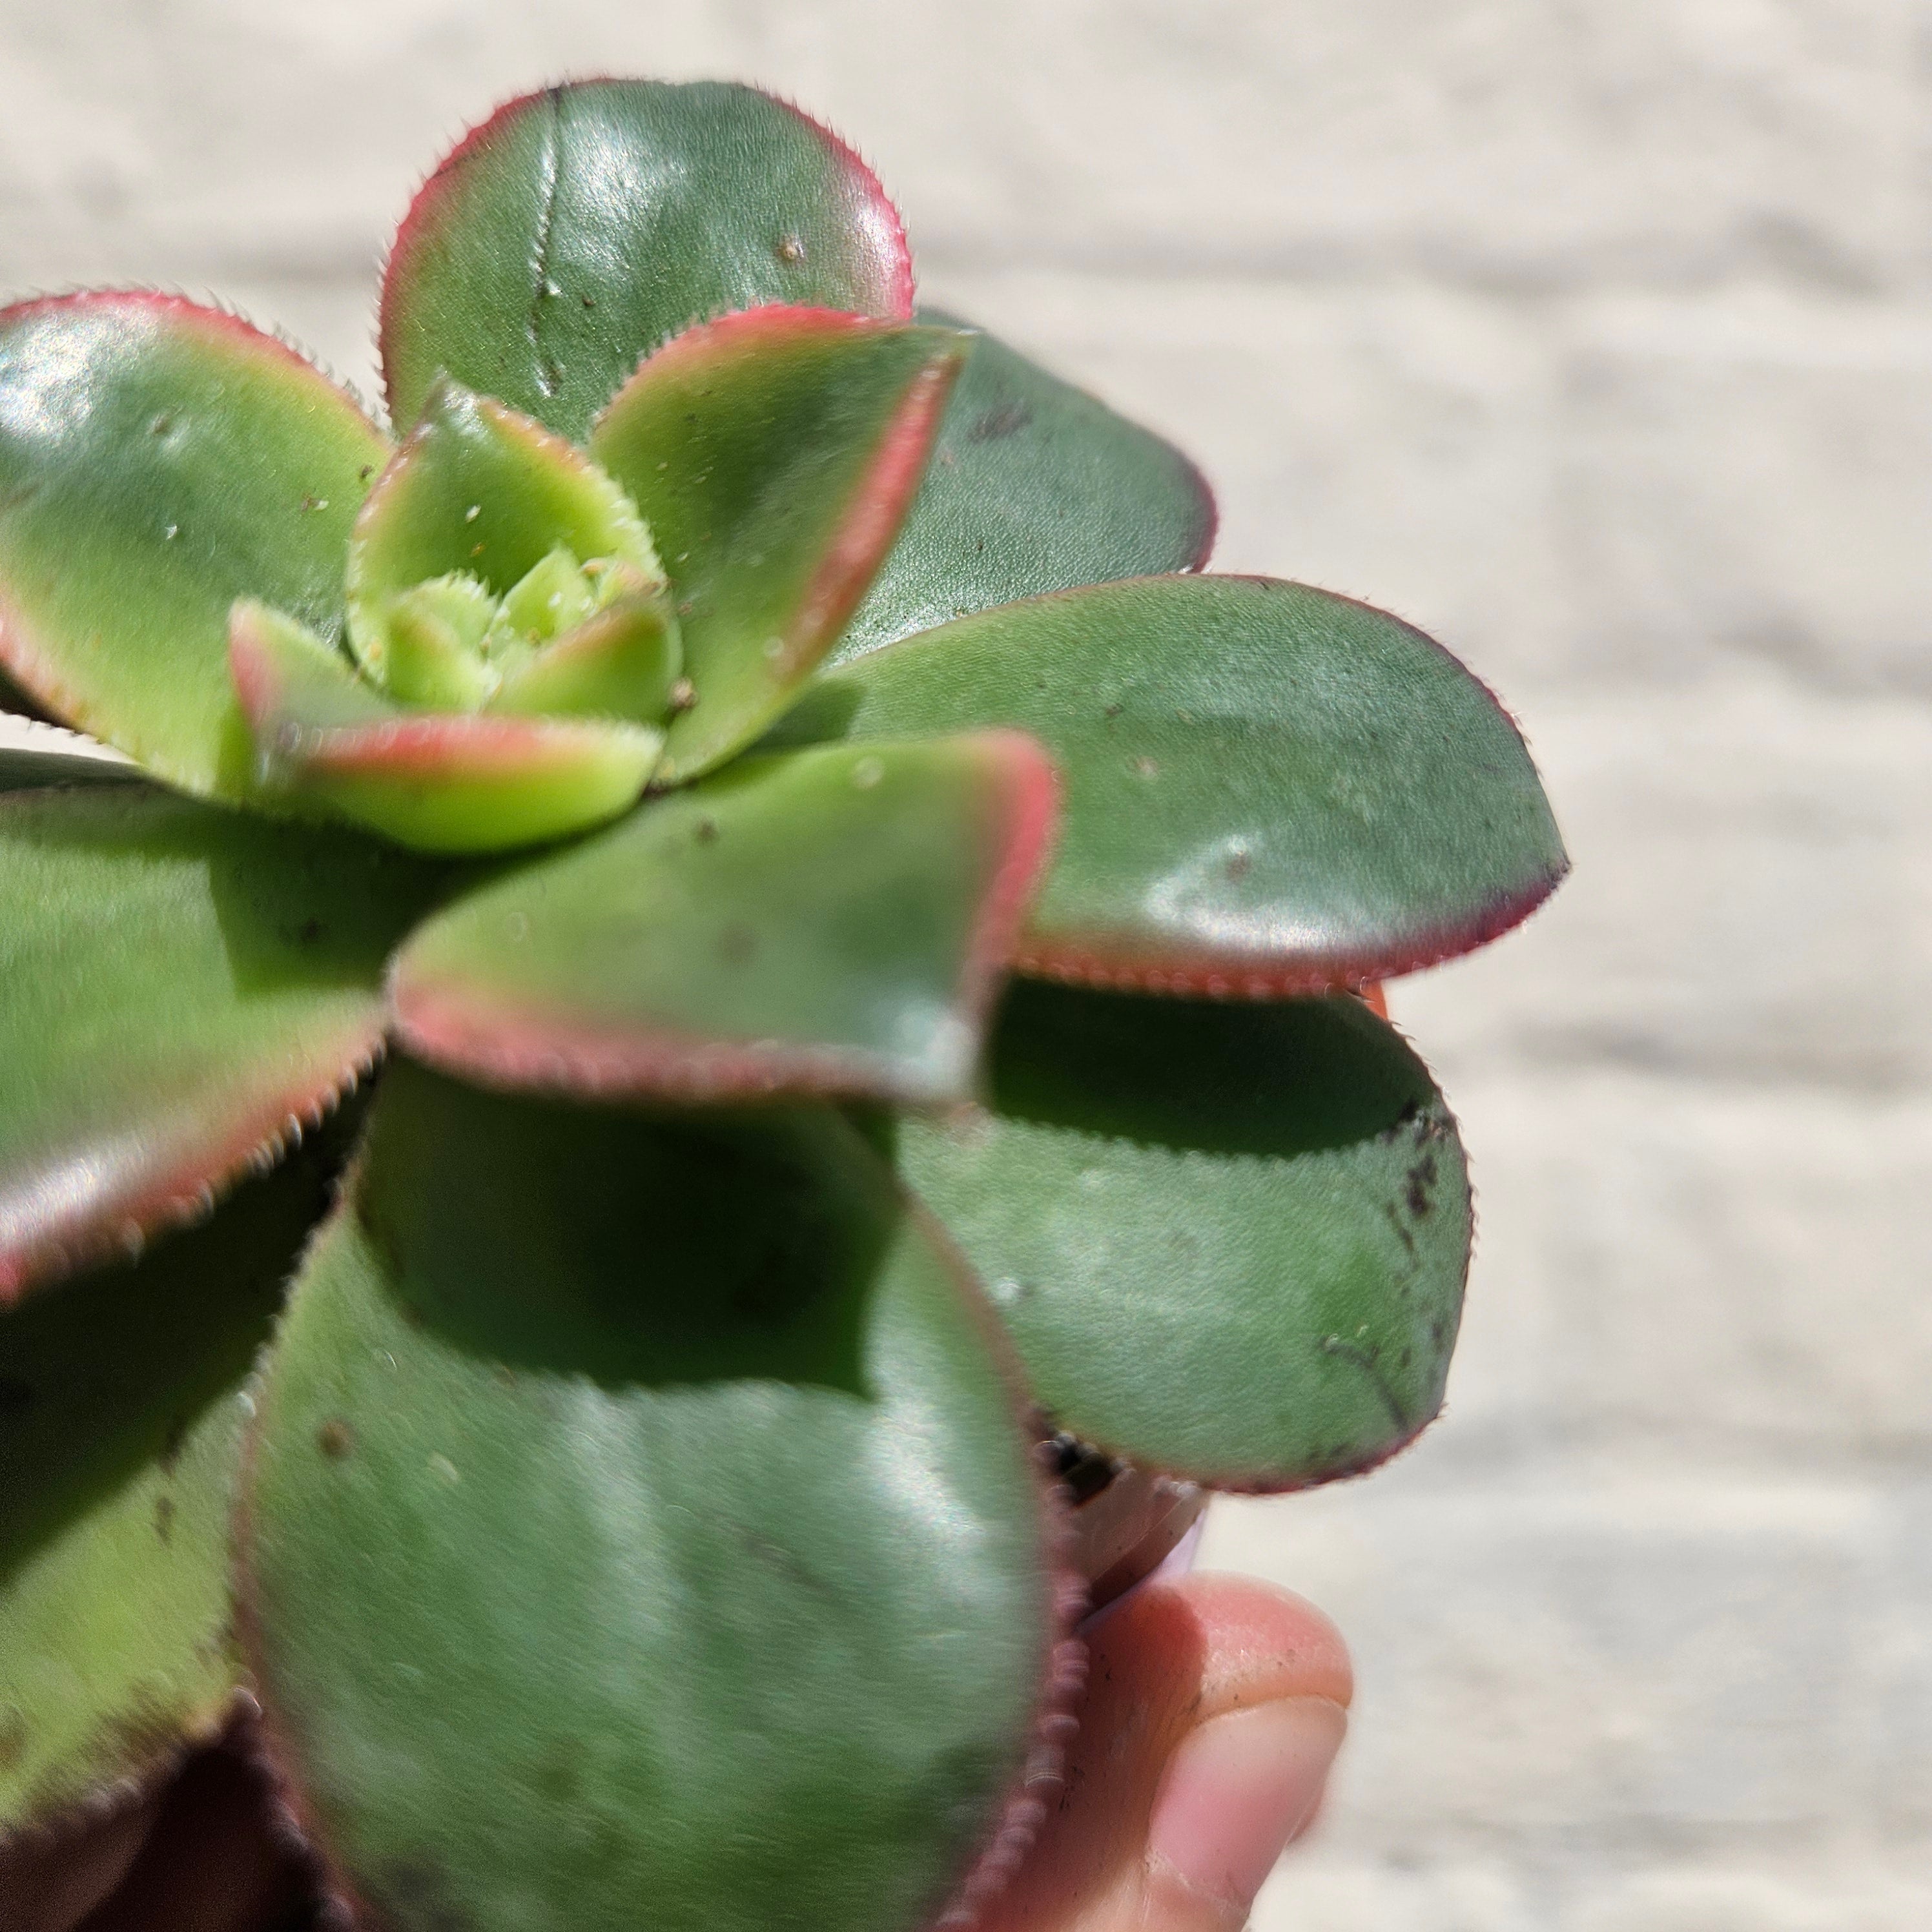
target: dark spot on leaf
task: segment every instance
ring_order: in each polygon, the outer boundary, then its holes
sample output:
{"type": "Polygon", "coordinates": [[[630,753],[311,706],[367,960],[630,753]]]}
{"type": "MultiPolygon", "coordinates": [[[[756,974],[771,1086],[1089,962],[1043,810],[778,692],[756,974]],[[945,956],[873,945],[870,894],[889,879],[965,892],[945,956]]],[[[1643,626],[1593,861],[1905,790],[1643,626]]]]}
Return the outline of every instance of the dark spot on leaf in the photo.
{"type": "Polygon", "coordinates": [[[304,512],[311,512],[327,506],[327,500],[305,494],[301,500],[301,508],[304,512]]]}
{"type": "Polygon", "coordinates": [[[1230,854],[1226,862],[1226,870],[1229,878],[1238,880],[1246,878],[1252,870],[1252,855],[1246,850],[1238,850],[1230,854]]]}
{"type": "Polygon", "coordinates": [[[159,1468],[164,1475],[172,1475],[184,1443],[188,1426],[188,1418],[177,1418],[170,1424],[160,1448],[157,1459],[159,1468]]]}
{"type": "Polygon", "coordinates": [[[719,828],[716,820],[708,818],[700,818],[695,826],[694,836],[698,843],[708,844],[716,842],[719,836],[719,828]]]}
{"type": "Polygon", "coordinates": [[[1014,400],[986,412],[974,420],[966,431],[968,441],[977,443],[1006,439],[1027,427],[1034,418],[1030,406],[1014,400]]]}
{"type": "Polygon", "coordinates": [[[778,259],[788,265],[796,265],[805,260],[806,249],[802,238],[795,234],[788,234],[778,242],[776,251],[778,259]]]}
{"type": "Polygon", "coordinates": [[[1108,703],[1104,708],[1103,716],[1110,721],[1118,718],[1122,712],[1124,707],[1120,703],[1108,703]]]}
{"type": "Polygon", "coordinates": [[[1426,1156],[1410,1168],[1406,1177],[1405,1197],[1410,1214],[1417,1219],[1426,1217],[1432,1209],[1432,1201],[1430,1191],[1437,1182],[1438,1170],[1433,1155],[1426,1156]]]}
{"type": "Polygon", "coordinates": [[[757,949],[756,937],[748,928],[735,924],[727,927],[719,937],[718,953],[728,964],[742,966],[748,963],[754,956],[757,949]]]}
{"type": "Polygon", "coordinates": [[[584,293],[580,297],[581,305],[586,310],[592,309],[595,305],[594,298],[590,293],[584,293]]]}
{"type": "Polygon", "coordinates": [[[1373,1387],[1398,1429],[1406,1431],[1411,1426],[1403,1406],[1388,1382],[1376,1352],[1341,1336],[1331,1335],[1324,1337],[1319,1346],[1323,1354],[1346,1360],[1362,1372],[1373,1387]]]}
{"type": "Polygon", "coordinates": [[[306,945],[314,945],[325,936],[326,928],[320,919],[312,916],[304,920],[298,928],[297,937],[301,943],[306,945]]]}
{"type": "Polygon", "coordinates": [[[360,466],[358,472],[358,479],[365,482],[368,481],[373,475],[374,469],[374,464],[365,464],[360,466]]]}
{"type": "Polygon", "coordinates": [[[1383,1208],[1384,1214],[1400,1240],[1412,1258],[1418,1253],[1414,1234],[1401,1215],[1394,1202],[1384,1202],[1383,1208]]]}
{"type": "Polygon", "coordinates": [[[322,1424],[317,1432],[317,1446],[326,1457],[338,1461],[346,1459],[352,1451],[355,1442],[353,1432],[347,1422],[340,1418],[331,1418],[322,1424]]]}
{"type": "Polygon", "coordinates": [[[176,1505],[172,1496],[163,1492],[156,1496],[154,1511],[155,1530],[159,1541],[165,1546],[171,1544],[176,1505]]]}

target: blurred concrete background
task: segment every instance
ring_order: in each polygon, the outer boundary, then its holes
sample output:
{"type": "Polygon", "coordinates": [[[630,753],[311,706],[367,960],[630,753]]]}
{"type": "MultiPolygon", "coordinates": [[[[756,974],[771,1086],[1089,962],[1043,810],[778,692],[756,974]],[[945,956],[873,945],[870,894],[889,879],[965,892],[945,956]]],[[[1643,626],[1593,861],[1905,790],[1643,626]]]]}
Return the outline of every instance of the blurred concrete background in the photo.
{"type": "Polygon", "coordinates": [[[1220,489],[1222,566],[1300,577],[1391,605],[1462,652],[1524,718],[1571,842],[1577,874],[1552,908],[1487,956],[1395,988],[1393,1006],[1458,1102],[1478,1166],[1482,1235],[1448,1416],[1414,1452],[1368,1484],[1220,1512],[1210,1555],[1304,1588],[1348,1628],[1363,1680],[1354,1736],[1319,1838],[1282,1865],[1256,1913],[1257,1932],[1921,1932],[1932,1920],[1932,7],[1922,0],[0,0],[0,290],[141,280],[220,296],[368,387],[373,263],[419,171],[495,98],[568,73],[742,76],[786,90],[862,142],[906,211],[926,292],[970,312],[1186,444],[1220,489]]]}

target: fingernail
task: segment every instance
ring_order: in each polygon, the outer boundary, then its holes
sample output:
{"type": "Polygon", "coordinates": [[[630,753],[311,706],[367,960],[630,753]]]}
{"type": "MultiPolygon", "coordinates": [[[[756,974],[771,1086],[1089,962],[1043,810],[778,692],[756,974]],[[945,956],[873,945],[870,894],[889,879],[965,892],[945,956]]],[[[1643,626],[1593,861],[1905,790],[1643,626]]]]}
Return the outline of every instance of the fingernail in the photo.
{"type": "Polygon", "coordinates": [[[1170,1762],[1156,1800],[1149,1830],[1150,1859],[1193,1890],[1245,1913],[1284,1848],[1313,1812],[1346,1730],[1346,1713],[1327,1698],[1304,1696],[1274,1701],[1214,1718],[1184,1738],[1170,1762]]]}

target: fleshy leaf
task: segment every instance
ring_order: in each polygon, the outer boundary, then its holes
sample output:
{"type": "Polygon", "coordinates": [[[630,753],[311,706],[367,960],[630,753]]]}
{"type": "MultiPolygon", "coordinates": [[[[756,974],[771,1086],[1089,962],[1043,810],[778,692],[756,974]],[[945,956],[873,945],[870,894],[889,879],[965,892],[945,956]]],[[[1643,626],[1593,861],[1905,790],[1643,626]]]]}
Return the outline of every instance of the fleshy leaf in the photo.
{"type": "Polygon", "coordinates": [[[1386,613],[1309,587],[1257,578],[1169,575],[1046,596],[968,617],[872,652],[821,677],[772,736],[773,744],[1010,725],[1046,745],[1063,776],[1063,818],[1053,866],[1022,940],[1019,968],[1047,976],[1148,991],[1275,996],[1388,977],[1470,950],[1518,922],[1555,887],[1568,862],[1533,765],[1515,726],[1487,690],[1437,644],[1386,613]]]}
{"type": "Polygon", "coordinates": [[[237,1192],[206,1225],[163,1240],[134,1266],[110,1265],[0,1318],[0,1840],[27,1824],[48,1823],[124,1779],[144,1784],[218,1728],[238,1684],[239,1661],[230,1640],[229,1523],[243,1425],[239,1388],[264,1341],[304,1236],[326,1206],[326,1170],[304,1155],[237,1192]]]}
{"type": "Polygon", "coordinates": [[[843,142],[785,104],[740,86],[600,80],[551,88],[510,102],[465,138],[425,184],[398,233],[382,290],[380,344],[392,416],[412,421],[439,372],[506,401],[576,441],[644,356],[694,320],[769,303],[818,305],[900,320],[910,316],[913,278],[899,218],[868,169],[843,142]]]}
{"type": "Polygon", "coordinates": [[[932,1916],[1019,1773],[1052,1645],[1052,1598],[1028,1453],[982,1311],[857,1136],[827,1109],[658,1117],[478,1095],[400,1062],[379,1095],[359,1189],[314,1250],[266,1376],[241,1538],[245,1634],[276,1755],[302,1813],[372,1924],[456,1924],[476,1932],[637,1923],[756,1932],[779,1924],[911,1932],[932,1916]]]}
{"type": "Polygon", "coordinates": [[[433,388],[421,417],[370,493],[358,517],[347,558],[347,611],[350,642],[361,663],[380,675],[387,651],[387,615],[393,601],[412,586],[464,572],[496,598],[505,597],[561,548],[578,560],[618,559],[650,580],[661,581],[650,536],[622,490],[578,450],[529,417],[445,380],[433,388]]]}
{"type": "Polygon", "coordinates": [[[629,492],[652,528],[676,592],[694,704],[672,723],[662,778],[669,783],[698,776],[758,735],[783,709],[836,640],[896,533],[913,496],[969,339],[950,331],[888,324],[828,311],[767,307],[690,329],[644,362],[598,422],[592,452],[629,492]]]}
{"type": "MultiPolygon", "coordinates": [[[[951,398],[929,464],[903,529],[833,653],[834,664],[962,615],[1046,592],[1136,576],[1202,568],[1211,550],[1216,522],[1213,495],[1196,467],[1172,446],[990,336],[981,334],[951,398]]],[[[973,326],[939,310],[922,308],[920,320],[956,328],[973,326]]]]}
{"type": "Polygon", "coordinates": [[[639,721],[663,721],[675,707],[682,662],[680,626],[668,596],[659,592],[621,595],[542,650],[503,682],[488,701],[489,710],[506,713],[595,716],[639,721]]]}
{"type": "Polygon", "coordinates": [[[663,734],[652,728],[616,722],[408,711],[356,676],[346,658],[280,613],[244,600],[236,606],[230,643],[235,685],[257,751],[254,784],[259,799],[328,812],[417,850],[450,854],[489,851],[540,842],[616,818],[637,800],[657,760],[663,734]]]}
{"type": "Polygon", "coordinates": [[[1454,1124],[1425,1068],[1390,1027],[1347,994],[1269,1004],[1154,999],[1019,982],[994,1033],[988,1110],[900,1125],[901,1171],[958,1239],[1009,1324],[1037,1400],[1060,1426],[1138,1463],[1224,1486],[1276,1490],[1317,1482],[1370,1467],[1408,1442],[1438,1412],[1459,1318],[1472,1231],[1466,1171],[1454,1124]]]}
{"type": "Polygon", "coordinates": [[[703,784],[653,803],[610,832],[529,865],[458,901],[419,929],[397,958],[392,995],[400,1034],[418,1054],[490,1084],[601,1094],[662,1094],[700,1100],[784,1091],[880,1095],[919,1103],[960,1097],[970,1086],[985,1012],[1042,856],[1052,813],[1053,775],[1035,746],[1004,734],[746,759],[703,784]]]}
{"type": "Polygon", "coordinates": [[[261,596],[328,636],[340,632],[344,550],[357,505],[388,453],[386,442],[351,401],[292,351],[232,317],[172,298],[131,292],[41,300],[0,313],[0,662],[50,711],[120,748],[167,782],[194,793],[239,800],[248,792],[248,743],[228,680],[228,610],[238,595],[261,596]]]}
{"type": "Polygon", "coordinates": [[[379,986],[386,954],[434,892],[436,873],[355,835],[279,826],[216,810],[145,787],[118,784],[0,796],[0,1304],[38,1281],[141,1245],[156,1229],[205,1214],[214,1195],[333,1104],[379,1052],[383,1027],[379,986]]]}

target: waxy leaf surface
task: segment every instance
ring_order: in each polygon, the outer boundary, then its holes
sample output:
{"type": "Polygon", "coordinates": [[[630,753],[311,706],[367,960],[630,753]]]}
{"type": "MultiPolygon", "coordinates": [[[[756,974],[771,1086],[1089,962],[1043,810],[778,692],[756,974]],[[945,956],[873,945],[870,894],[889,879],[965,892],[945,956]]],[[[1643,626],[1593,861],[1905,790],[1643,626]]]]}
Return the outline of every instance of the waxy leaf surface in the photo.
{"type": "Polygon", "coordinates": [[[326,1206],[326,1176],[317,1162],[301,1155],[267,1178],[244,1187],[205,1226],[162,1240],[135,1265],[112,1264],[0,1317],[0,1839],[28,1822],[46,1822],[122,1778],[145,1783],[187,1744],[206,1739],[220,1724],[239,1673],[230,1639],[229,1523],[243,1421],[239,1387],[265,1340],[305,1234],[326,1206]]]}
{"type": "Polygon", "coordinates": [[[353,403],[290,350],[231,316],[167,296],[106,294],[37,301],[0,314],[0,662],[54,714],[118,747],[168,782],[197,794],[240,800],[248,794],[249,743],[228,678],[229,608],[238,596],[255,596],[288,610],[326,637],[340,634],[346,542],[358,505],[388,448],[353,403]]]}
{"type": "Polygon", "coordinates": [[[1142,1464],[1221,1486],[1274,1490],[1314,1483],[1370,1466],[1410,1439],[1438,1412],[1459,1318],[1472,1229],[1466,1172],[1454,1124],[1425,1069],[1388,1025],[1348,995],[1266,1004],[1156,999],[1021,982],[1012,988],[993,1037],[987,1110],[899,1125],[901,1172],[962,1243],[1018,1344],[1036,1398],[1060,1426],[1142,1464]]]}
{"type": "Polygon", "coordinates": [[[484,852],[543,841],[616,817],[636,801],[659,757],[663,735],[655,729],[611,721],[406,710],[356,676],[345,656],[267,606],[244,602],[236,605],[230,644],[233,680],[255,748],[254,788],[262,802],[342,817],[418,851],[446,854],[484,852]]]}
{"type": "Polygon", "coordinates": [[[1473,948],[1519,921],[1554,888],[1568,862],[1534,770],[1516,728],[1484,687],[1426,636],[1382,612],[1309,587],[1253,578],[1170,575],[1051,595],[968,617],[875,652],[821,676],[772,739],[892,736],[996,724],[1019,728],[1046,746],[1063,777],[1063,816],[1053,863],[1022,943],[1021,969],[1090,983],[1165,991],[1276,995],[1386,977],[1473,948]]]}
{"type": "MultiPolygon", "coordinates": [[[[988,335],[980,334],[952,393],[926,476],[898,538],[837,646],[834,663],[968,614],[1040,593],[1107,580],[1202,568],[1211,550],[1216,521],[1213,496],[1196,466],[1171,445],[988,335]]],[[[920,320],[958,328],[971,326],[937,310],[921,309],[920,320]]]]}
{"type": "Polygon", "coordinates": [[[492,1084],[706,1098],[785,1090],[884,1096],[916,1102],[957,1098],[970,1089],[986,1006],[1010,950],[1051,827],[1053,776],[1036,747],[1011,734],[746,758],[711,780],[650,804],[618,826],[464,897],[412,935],[392,975],[392,1002],[402,1036],[420,1055],[492,1084]]]}
{"type": "Polygon", "coordinates": [[[435,877],[418,863],[356,836],[278,826],[140,787],[118,784],[0,796],[0,1304],[40,1280],[131,1247],[156,1228],[195,1216],[250,1162],[330,1105],[378,1052],[383,1024],[379,988],[386,956],[431,896],[435,877]]]}
{"type": "Polygon", "coordinates": [[[663,776],[674,782],[699,775],[754,737],[776,716],[835,641],[890,544],[912,500],[968,340],[951,331],[892,325],[820,310],[768,307],[691,330],[646,361],[598,420],[592,452],[629,492],[650,526],[675,591],[694,704],[671,723],[663,776]]]}
{"type": "Polygon", "coordinates": [[[551,88],[509,103],[466,138],[427,182],[396,237],[382,294],[380,344],[392,413],[400,424],[413,421],[439,372],[535,416],[575,442],[644,356],[695,321],[771,302],[816,305],[902,320],[911,313],[911,268],[898,217],[868,170],[843,143],[790,106],[742,86],[600,81],[551,88]]]}
{"type": "Polygon", "coordinates": [[[246,1636],[272,1741],[307,1822],[374,1924],[460,1924],[470,1932],[562,1932],[648,1920],[663,1932],[765,1932],[778,1924],[913,1932],[936,1911],[1020,1769],[1051,1638],[1051,1595],[1028,1445],[974,1302],[853,1130],[825,1110],[665,1118],[478,1095],[400,1062],[380,1094],[358,1190],[314,1250],[266,1378],[242,1538],[246,1636]]]}

